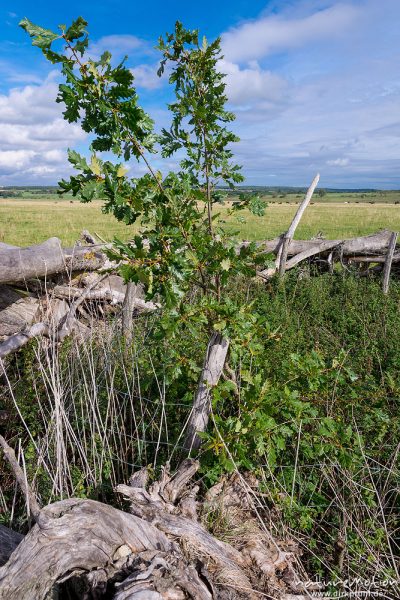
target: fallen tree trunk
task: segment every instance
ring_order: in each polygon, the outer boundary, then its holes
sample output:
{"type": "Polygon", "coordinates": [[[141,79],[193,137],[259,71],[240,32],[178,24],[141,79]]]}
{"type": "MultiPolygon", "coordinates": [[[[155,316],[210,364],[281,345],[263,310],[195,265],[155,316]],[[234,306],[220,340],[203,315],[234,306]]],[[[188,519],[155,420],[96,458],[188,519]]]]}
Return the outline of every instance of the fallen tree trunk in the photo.
{"type": "MultiPolygon", "coordinates": [[[[304,260],[317,256],[323,257],[327,255],[336,253],[340,259],[353,260],[353,257],[357,257],[359,262],[362,255],[370,256],[376,253],[377,258],[385,256],[392,237],[392,232],[385,230],[377,234],[346,240],[310,240],[302,241],[292,240],[287,247],[287,256],[291,256],[290,260],[285,261],[285,270],[289,270],[304,260]]],[[[259,248],[266,253],[274,253],[278,256],[282,252],[281,239],[279,239],[268,242],[261,242],[259,248]]],[[[272,277],[279,269],[282,263],[277,260],[274,267],[259,271],[258,275],[265,279],[272,277]]]]}
{"type": "Polygon", "coordinates": [[[36,323],[26,330],[9,337],[4,341],[0,343],[0,358],[2,359],[9,354],[14,352],[26,344],[32,338],[41,336],[50,337],[57,341],[61,341],[74,331],[80,331],[83,327],[76,318],[76,312],[79,306],[83,303],[86,298],[93,290],[106,276],[106,275],[96,281],[89,287],[84,290],[74,301],[71,305],[68,312],[57,322],[53,319],[50,323],[44,322],[36,323]]]}
{"type": "Polygon", "coordinates": [[[8,247],[0,247],[0,283],[15,283],[33,279],[48,277],[58,273],[82,270],[97,270],[106,264],[107,258],[103,251],[104,245],[84,247],[77,246],[67,249],[62,249],[60,239],[54,237],[49,239],[41,244],[26,248],[8,247]]]}
{"type": "MultiPolygon", "coordinates": [[[[312,248],[321,248],[321,252],[325,252],[324,245],[333,246],[340,246],[343,256],[363,255],[374,254],[380,255],[388,249],[392,232],[388,230],[383,230],[375,234],[349,239],[345,239],[327,240],[323,239],[319,240],[291,240],[288,249],[288,256],[293,256],[306,251],[312,248]]],[[[270,240],[262,241],[258,243],[259,250],[267,254],[270,253],[277,255],[281,244],[281,237],[270,240]]],[[[248,244],[250,242],[245,242],[244,245],[248,244]]]]}

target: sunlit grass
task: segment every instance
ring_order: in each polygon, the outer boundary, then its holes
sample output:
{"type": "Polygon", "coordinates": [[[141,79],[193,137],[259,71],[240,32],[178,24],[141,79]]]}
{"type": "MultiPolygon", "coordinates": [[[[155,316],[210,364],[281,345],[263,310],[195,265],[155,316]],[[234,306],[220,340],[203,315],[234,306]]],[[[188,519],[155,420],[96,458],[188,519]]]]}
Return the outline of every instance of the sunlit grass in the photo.
{"type": "MultiPolygon", "coordinates": [[[[69,245],[75,242],[84,228],[108,240],[112,240],[115,236],[123,239],[132,236],[135,229],[117,221],[114,217],[101,213],[101,201],[83,205],[79,201],[40,199],[0,200],[0,241],[21,246],[39,243],[52,236],[59,237],[64,245],[69,245]]],[[[327,238],[345,238],[372,233],[384,228],[400,231],[400,205],[384,203],[335,203],[317,202],[308,207],[297,230],[296,237],[306,239],[316,235],[320,232],[327,238]]],[[[280,204],[275,201],[269,204],[264,217],[256,217],[245,211],[240,214],[239,220],[235,217],[227,217],[227,206],[217,209],[226,220],[225,226],[231,231],[238,231],[241,239],[258,240],[275,237],[286,230],[296,210],[296,204],[280,204]]]]}

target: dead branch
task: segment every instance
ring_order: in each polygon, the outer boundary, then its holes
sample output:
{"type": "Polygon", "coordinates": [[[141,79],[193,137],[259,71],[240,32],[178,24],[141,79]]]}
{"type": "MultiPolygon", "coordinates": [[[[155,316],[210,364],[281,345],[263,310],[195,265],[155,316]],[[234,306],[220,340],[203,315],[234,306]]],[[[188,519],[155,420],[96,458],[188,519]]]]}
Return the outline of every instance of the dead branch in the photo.
{"type": "Polygon", "coordinates": [[[286,269],[286,263],[288,252],[289,245],[293,238],[294,234],[304,212],[308,205],[311,200],[314,191],[319,181],[320,176],[317,174],[311,184],[308,190],[304,199],[301,203],[295,215],[289,228],[282,238],[282,247],[280,255],[279,268],[279,273],[281,277],[284,274],[286,269]]]}
{"type": "Polygon", "coordinates": [[[21,489],[25,497],[28,513],[30,513],[34,519],[40,526],[44,526],[46,522],[46,519],[42,519],[40,513],[40,507],[33,492],[30,488],[25,474],[19,464],[14,451],[5,440],[3,436],[0,435],[0,445],[6,458],[21,489]]]}

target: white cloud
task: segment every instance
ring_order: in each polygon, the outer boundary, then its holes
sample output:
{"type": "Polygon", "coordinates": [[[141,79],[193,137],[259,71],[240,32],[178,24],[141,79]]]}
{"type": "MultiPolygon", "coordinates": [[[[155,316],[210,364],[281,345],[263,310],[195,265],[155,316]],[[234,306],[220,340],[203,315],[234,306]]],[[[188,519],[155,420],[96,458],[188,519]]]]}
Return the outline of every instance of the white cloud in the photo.
{"type": "Polygon", "coordinates": [[[89,49],[89,54],[92,58],[97,59],[100,57],[103,52],[108,51],[112,54],[115,59],[120,59],[127,55],[129,55],[133,52],[147,53],[149,48],[147,42],[133,35],[123,34],[117,34],[115,35],[109,35],[101,38],[95,42],[90,44],[89,49]]]}
{"type": "Polygon", "coordinates": [[[240,62],[261,58],[273,53],[295,48],[312,41],[340,36],[355,22],[359,12],[353,5],[338,4],[302,18],[293,19],[276,16],[266,16],[231,29],[222,36],[222,43],[224,55],[228,60],[240,62]]]}
{"type": "Polygon", "coordinates": [[[152,90],[159,88],[163,85],[162,78],[158,77],[157,71],[159,64],[152,65],[146,64],[140,64],[132,69],[132,72],[135,78],[134,85],[145,89],[152,90]]]}
{"type": "Polygon", "coordinates": [[[219,67],[221,72],[226,74],[227,91],[230,102],[235,105],[245,105],[249,102],[265,101],[276,103],[281,101],[288,84],[284,79],[268,70],[263,70],[256,61],[252,63],[246,68],[240,68],[239,65],[224,59],[220,61],[219,67]]]}
{"type": "Polygon", "coordinates": [[[68,124],[62,117],[63,106],[56,103],[57,87],[52,73],[49,78],[40,85],[31,85],[11,89],[8,94],[0,95],[0,127],[1,131],[0,146],[0,173],[2,182],[20,184],[33,182],[54,183],[69,170],[67,164],[66,149],[84,141],[87,137],[78,124],[68,124]]]}
{"type": "Polygon", "coordinates": [[[336,159],[332,159],[327,161],[326,164],[332,166],[346,167],[349,163],[349,159],[347,158],[338,158],[336,159]]]}
{"type": "Polygon", "coordinates": [[[0,169],[16,171],[14,170],[18,169],[22,169],[27,167],[34,156],[36,152],[20,149],[22,150],[8,150],[4,151],[0,150],[0,169]]]}

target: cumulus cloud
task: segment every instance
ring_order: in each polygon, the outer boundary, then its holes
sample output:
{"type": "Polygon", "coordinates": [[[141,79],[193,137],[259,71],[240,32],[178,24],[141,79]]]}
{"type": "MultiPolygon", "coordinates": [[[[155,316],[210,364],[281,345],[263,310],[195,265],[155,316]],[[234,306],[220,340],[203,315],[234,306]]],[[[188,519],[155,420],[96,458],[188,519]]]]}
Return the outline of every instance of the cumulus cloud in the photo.
{"type": "Polygon", "coordinates": [[[291,4],[297,11],[282,11],[279,4],[276,8],[278,14],[262,14],[258,19],[241,24],[222,35],[229,99],[237,115],[235,130],[242,140],[234,148],[249,183],[265,184],[269,177],[276,176],[282,184],[306,185],[317,171],[321,172],[323,185],[400,187],[399,133],[400,129],[398,72],[400,61],[393,51],[398,35],[396,24],[400,15],[400,5],[397,0],[388,0],[383,12],[375,0],[355,0],[339,3],[332,0],[299,1],[291,4]]]}
{"type": "Polygon", "coordinates": [[[157,72],[159,65],[158,63],[153,65],[145,64],[141,64],[133,68],[132,72],[135,78],[134,84],[138,87],[143,88],[149,90],[153,90],[162,87],[163,83],[162,78],[158,77],[157,72]]]}
{"type": "Polygon", "coordinates": [[[89,47],[90,55],[94,58],[99,58],[103,52],[108,51],[117,58],[120,58],[133,52],[146,49],[147,45],[143,40],[133,35],[123,34],[116,35],[112,35],[104,36],[95,42],[90,44],[90,49],[89,47]]]}
{"type": "Polygon", "coordinates": [[[327,39],[327,37],[342,35],[355,21],[359,13],[358,9],[352,5],[338,4],[302,18],[293,19],[276,16],[266,16],[243,24],[231,29],[222,36],[223,51],[227,59],[233,61],[245,61],[264,57],[275,52],[279,52],[295,48],[319,39],[327,39]]]}
{"type": "Polygon", "coordinates": [[[274,103],[281,101],[288,84],[282,77],[267,70],[262,69],[257,62],[251,63],[248,67],[242,68],[237,64],[223,59],[219,65],[220,71],[226,74],[227,90],[230,102],[234,105],[245,105],[249,102],[268,101],[274,103]]]}
{"type": "Polygon", "coordinates": [[[11,89],[8,94],[0,95],[0,126],[2,134],[0,140],[0,173],[2,181],[6,184],[41,183],[54,183],[68,171],[66,156],[66,149],[86,140],[86,135],[78,124],[67,124],[62,117],[62,105],[54,103],[57,93],[57,84],[53,81],[54,75],[50,77],[40,85],[31,85],[11,89]]]}

